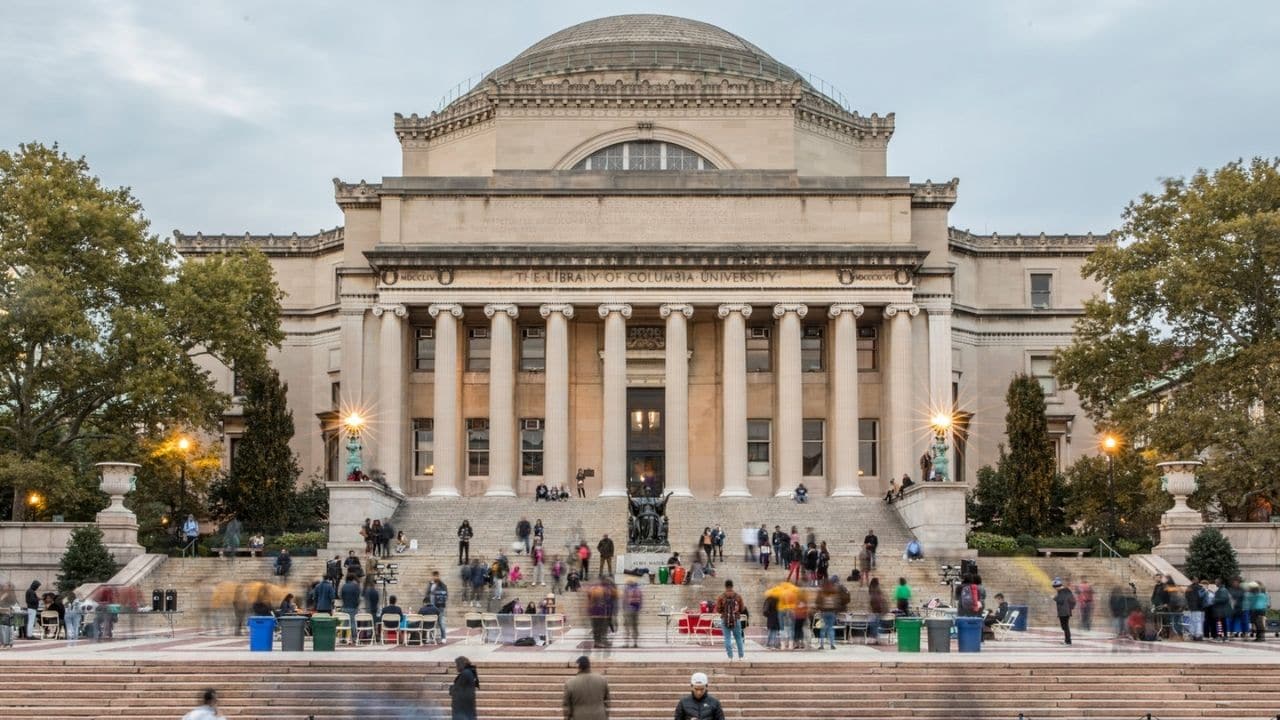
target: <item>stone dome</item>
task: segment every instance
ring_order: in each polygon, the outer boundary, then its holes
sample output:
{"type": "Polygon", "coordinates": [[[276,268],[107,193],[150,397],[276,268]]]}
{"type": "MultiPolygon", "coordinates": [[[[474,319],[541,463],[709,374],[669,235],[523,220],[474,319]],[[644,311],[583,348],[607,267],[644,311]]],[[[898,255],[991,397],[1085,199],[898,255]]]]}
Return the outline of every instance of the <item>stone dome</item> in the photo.
{"type": "Polygon", "coordinates": [[[496,81],[523,80],[567,73],[594,70],[638,70],[671,69],[699,71],[754,79],[790,81],[800,78],[799,74],[753,44],[719,27],[691,19],[655,14],[629,14],[590,20],[559,31],[539,41],[487,77],[496,81]]]}

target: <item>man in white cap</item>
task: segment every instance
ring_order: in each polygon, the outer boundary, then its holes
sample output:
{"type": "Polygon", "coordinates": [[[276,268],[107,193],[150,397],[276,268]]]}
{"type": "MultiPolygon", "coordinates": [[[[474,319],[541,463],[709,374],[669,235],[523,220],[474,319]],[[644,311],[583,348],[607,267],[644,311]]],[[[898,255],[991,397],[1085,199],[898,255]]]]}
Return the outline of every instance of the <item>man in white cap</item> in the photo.
{"type": "Polygon", "coordinates": [[[675,711],[674,720],[724,720],[725,716],[719,701],[713,697],[707,692],[708,681],[707,674],[700,672],[694,672],[690,679],[691,689],[690,695],[680,698],[675,711]]]}

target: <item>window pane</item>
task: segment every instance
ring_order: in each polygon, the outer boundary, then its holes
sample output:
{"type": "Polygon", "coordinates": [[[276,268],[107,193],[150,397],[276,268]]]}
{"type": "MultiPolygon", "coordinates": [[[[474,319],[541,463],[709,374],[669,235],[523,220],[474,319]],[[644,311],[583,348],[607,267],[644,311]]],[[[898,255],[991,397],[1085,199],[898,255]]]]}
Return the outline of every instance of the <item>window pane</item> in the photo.
{"type": "Polygon", "coordinates": [[[434,442],[433,419],[414,419],[414,474],[421,476],[434,476],[434,442]]]}
{"type": "Polygon", "coordinates": [[[658,142],[634,142],[629,145],[629,170],[660,170],[661,149],[658,142]]]}
{"type": "Polygon", "coordinates": [[[748,421],[748,441],[759,441],[768,442],[770,438],[770,421],[766,419],[753,419],[748,421]]]}
{"type": "Polygon", "coordinates": [[[823,453],[824,445],[823,441],[824,421],[820,419],[808,419],[803,421],[803,476],[823,476],[823,453]]]}
{"type": "Polygon", "coordinates": [[[490,341],[487,328],[479,328],[473,327],[468,329],[467,364],[467,371],[488,371],[490,367],[490,341]]]}
{"type": "Polygon", "coordinates": [[[433,328],[416,328],[415,369],[422,371],[434,371],[435,345],[433,328]]]}
{"type": "Polygon", "coordinates": [[[485,418],[473,418],[467,420],[468,466],[468,476],[487,476],[489,472],[489,421],[485,418]]]}
{"type": "Polygon", "coordinates": [[[770,355],[770,329],[765,327],[753,327],[747,329],[746,350],[746,371],[751,372],[767,372],[771,370],[770,355]]]}
{"type": "Polygon", "coordinates": [[[824,351],[823,344],[823,327],[812,326],[804,328],[804,334],[801,341],[801,372],[819,372],[824,369],[823,362],[824,351]]]}
{"type": "Polygon", "coordinates": [[[752,476],[768,476],[770,469],[770,421],[766,419],[753,419],[748,421],[748,443],[747,448],[748,474],[752,476]]]}
{"type": "Polygon", "coordinates": [[[625,143],[621,143],[597,151],[574,166],[574,170],[609,171],[634,170],[657,170],[664,169],[678,171],[707,170],[715,170],[716,166],[692,150],[667,143],[648,141],[633,141],[625,143]],[[665,154],[665,166],[662,160],[665,154]]]}
{"type": "Polygon", "coordinates": [[[858,371],[875,371],[878,366],[878,335],[875,327],[858,327],[857,347],[858,371]]]}
{"type": "Polygon", "coordinates": [[[541,419],[521,419],[521,474],[525,476],[543,476],[543,433],[541,419]],[[537,430],[532,426],[536,425],[537,430]]]}
{"type": "Polygon", "coordinates": [[[859,469],[862,475],[869,476],[879,476],[878,461],[878,419],[859,419],[859,469]]]}
{"type": "Polygon", "coordinates": [[[545,334],[542,327],[522,329],[520,367],[521,371],[540,372],[545,370],[545,334]]]}
{"type": "Polygon", "coordinates": [[[1049,308],[1051,300],[1051,294],[1052,274],[1033,274],[1030,276],[1031,292],[1031,303],[1033,308],[1049,308]]]}

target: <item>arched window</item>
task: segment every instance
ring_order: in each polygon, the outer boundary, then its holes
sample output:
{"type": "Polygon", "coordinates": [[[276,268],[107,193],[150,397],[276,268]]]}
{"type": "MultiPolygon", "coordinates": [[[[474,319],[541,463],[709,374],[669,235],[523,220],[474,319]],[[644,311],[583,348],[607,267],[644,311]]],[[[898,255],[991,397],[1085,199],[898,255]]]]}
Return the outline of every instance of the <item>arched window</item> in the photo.
{"type": "Polygon", "coordinates": [[[626,171],[631,170],[662,171],[713,170],[718,169],[711,161],[688,149],[670,143],[654,141],[631,141],[613,145],[597,151],[577,163],[573,169],[580,170],[626,171]]]}

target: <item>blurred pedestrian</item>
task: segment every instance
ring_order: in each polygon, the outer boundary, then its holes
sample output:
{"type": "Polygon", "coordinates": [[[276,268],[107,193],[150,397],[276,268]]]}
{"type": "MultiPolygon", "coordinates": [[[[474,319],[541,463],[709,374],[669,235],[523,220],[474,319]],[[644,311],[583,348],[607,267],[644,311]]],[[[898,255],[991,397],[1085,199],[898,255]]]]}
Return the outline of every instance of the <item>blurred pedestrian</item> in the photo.
{"type": "Polygon", "coordinates": [[[1072,613],[1077,604],[1075,596],[1063,583],[1060,578],[1054,578],[1052,585],[1056,590],[1055,601],[1057,613],[1064,636],[1064,644],[1070,646],[1072,642],[1070,630],[1070,621],[1072,613]]]}
{"type": "Polygon", "coordinates": [[[467,657],[460,656],[454,660],[457,674],[449,690],[451,701],[451,720],[477,720],[476,697],[479,686],[478,675],[475,667],[467,657]]]}
{"type": "Polygon", "coordinates": [[[217,712],[217,698],[216,691],[212,689],[206,689],[203,693],[201,698],[202,704],[184,715],[182,720],[224,720],[224,717],[217,712]]]}
{"type": "Polygon", "coordinates": [[[608,683],[603,676],[591,672],[590,659],[586,654],[577,658],[578,673],[565,682],[562,704],[564,720],[607,720],[610,700],[608,683]]]}

